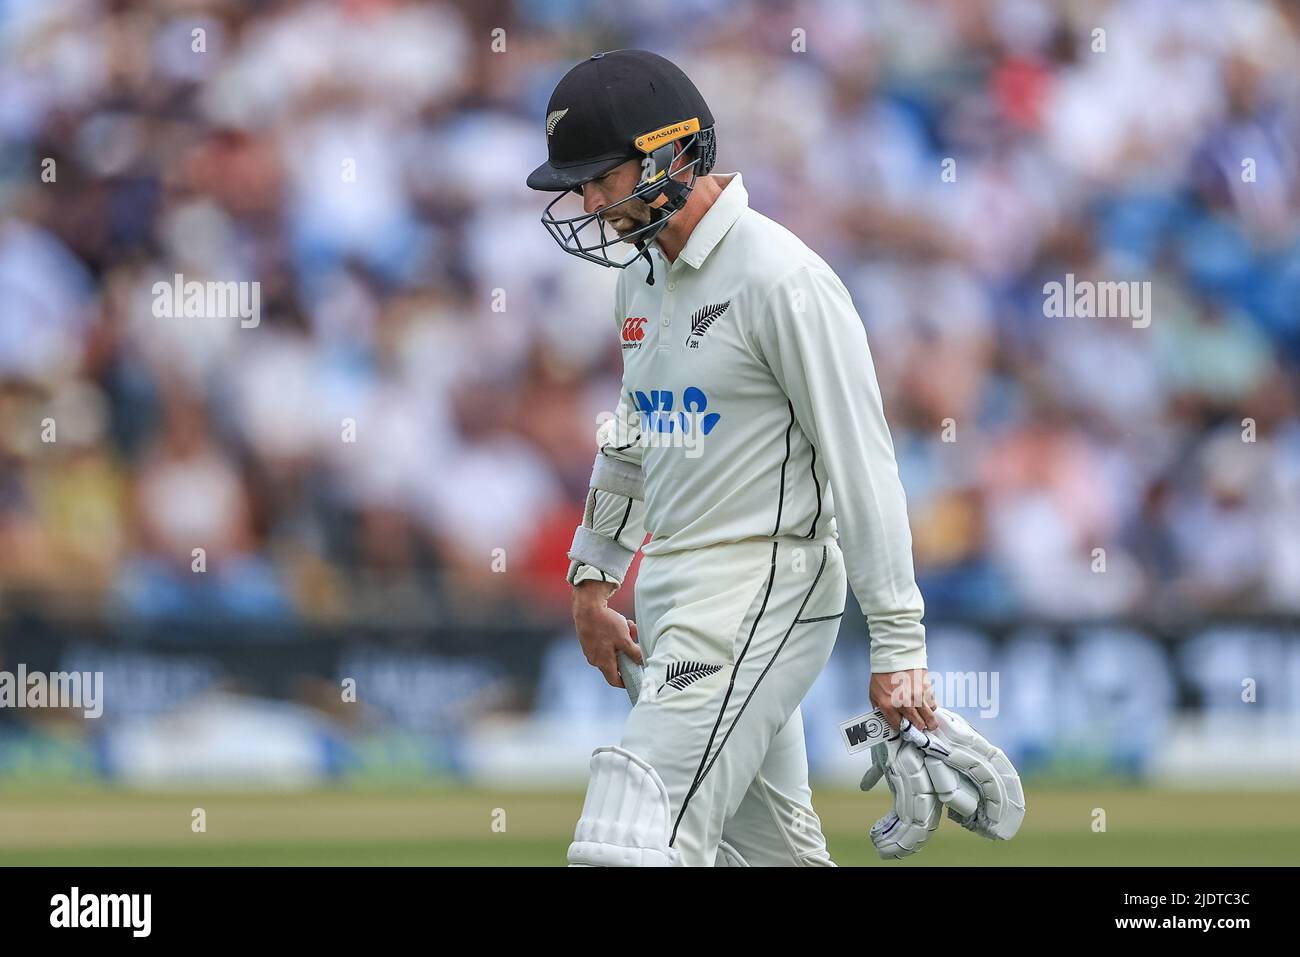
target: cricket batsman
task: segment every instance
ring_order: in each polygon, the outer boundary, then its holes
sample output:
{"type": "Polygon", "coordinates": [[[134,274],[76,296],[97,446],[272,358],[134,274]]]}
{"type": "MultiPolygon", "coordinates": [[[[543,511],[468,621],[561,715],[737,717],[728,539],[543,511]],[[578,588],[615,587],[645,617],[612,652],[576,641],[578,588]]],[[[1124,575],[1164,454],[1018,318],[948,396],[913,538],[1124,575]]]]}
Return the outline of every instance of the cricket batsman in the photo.
{"type": "MultiPolygon", "coordinates": [[[[594,752],[587,798],[567,859],[572,866],[833,866],[811,799],[800,703],[832,654],[850,584],[869,625],[872,669],[870,700],[884,715],[900,748],[899,728],[941,749],[940,717],[928,684],[922,597],[915,581],[905,500],[864,329],[844,284],[824,261],[788,230],[749,207],[741,174],[711,174],[716,152],[714,118],[693,82],[671,62],[648,51],[620,50],[592,55],[564,75],[550,99],[545,123],[549,158],[526,179],[530,188],[557,193],[541,220],[565,252],[620,270],[613,319],[625,363],[616,414],[602,425],[583,519],[569,550],[574,622],[586,658],[615,687],[640,686],[619,744],[594,752]],[[635,623],[606,606],[648,533],[635,593],[635,623]],[[571,217],[556,209],[563,200],[573,205],[571,217]]],[[[917,845],[936,827],[943,794],[923,771],[932,755],[919,746],[909,769],[887,768],[882,745],[879,771],[910,803],[881,839],[917,845]]],[[[971,822],[977,797],[962,805],[971,822]]]]}

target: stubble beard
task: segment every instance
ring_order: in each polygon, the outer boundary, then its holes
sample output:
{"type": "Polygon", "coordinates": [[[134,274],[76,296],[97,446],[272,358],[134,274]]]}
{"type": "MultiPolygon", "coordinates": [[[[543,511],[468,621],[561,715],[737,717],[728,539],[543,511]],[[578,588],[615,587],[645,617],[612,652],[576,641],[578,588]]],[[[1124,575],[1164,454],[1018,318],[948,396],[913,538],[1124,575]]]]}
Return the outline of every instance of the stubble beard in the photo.
{"type": "Polygon", "coordinates": [[[616,232],[621,241],[628,242],[627,236],[637,230],[642,228],[650,223],[649,208],[642,202],[639,207],[622,208],[621,214],[610,217],[604,221],[616,232]]]}

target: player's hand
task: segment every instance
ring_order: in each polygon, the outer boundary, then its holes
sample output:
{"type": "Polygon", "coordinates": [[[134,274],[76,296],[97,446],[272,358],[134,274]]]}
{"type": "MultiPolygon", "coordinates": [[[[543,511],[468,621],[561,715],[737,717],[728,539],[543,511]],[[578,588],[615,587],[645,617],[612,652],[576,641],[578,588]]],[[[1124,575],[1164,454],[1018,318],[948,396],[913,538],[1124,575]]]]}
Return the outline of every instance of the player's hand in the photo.
{"type": "Polygon", "coordinates": [[[609,685],[620,688],[625,687],[618,669],[617,654],[622,651],[639,664],[644,665],[642,652],[635,640],[637,635],[636,624],[607,606],[608,586],[603,590],[599,582],[584,582],[574,589],[573,615],[578,638],[588,663],[600,670],[609,685]]]}
{"type": "Polygon", "coordinates": [[[873,673],[870,683],[870,702],[881,710],[890,726],[899,731],[901,718],[907,718],[915,727],[926,730],[937,730],[938,724],[934,711],[938,706],[928,679],[927,668],[885,673],[873,673]]]}

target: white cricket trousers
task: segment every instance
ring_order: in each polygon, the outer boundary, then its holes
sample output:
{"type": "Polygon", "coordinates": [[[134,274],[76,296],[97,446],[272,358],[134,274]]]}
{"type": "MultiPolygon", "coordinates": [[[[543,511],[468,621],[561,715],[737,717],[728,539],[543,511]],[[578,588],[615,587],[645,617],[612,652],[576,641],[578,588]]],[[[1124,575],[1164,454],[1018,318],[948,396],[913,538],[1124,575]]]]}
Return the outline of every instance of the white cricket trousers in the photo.
{"type": "Polygon", "coordinates": [[[831,655],[845,606],[846,575],[841,551],[834,537],[812,540],[781,537],[748,541],[642,559],[635,595],[637,631],[647,665],[642,692],[625,725],[620,746],[645,760],[659,775],[668,791],[672,824],[670,841],[685,866],[714,866],[720,838],[736,850],[750,866],[832,866],[819,820],[812,808],[800,704],[831,655]]]}

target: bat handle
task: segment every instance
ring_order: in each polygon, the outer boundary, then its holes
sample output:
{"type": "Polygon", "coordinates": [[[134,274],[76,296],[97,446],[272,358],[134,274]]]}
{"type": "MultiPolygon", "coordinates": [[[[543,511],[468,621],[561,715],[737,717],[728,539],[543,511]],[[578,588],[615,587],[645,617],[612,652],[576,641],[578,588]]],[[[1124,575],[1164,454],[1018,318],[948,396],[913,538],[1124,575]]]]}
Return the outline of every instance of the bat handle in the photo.
{"type": "Polygon", "coordinates": [[[643,679],[643,668],[625,653],[620,651],[617,655],[617,661],[621,677],[631,702],[635,705],[639,697],[643,679]]]}

